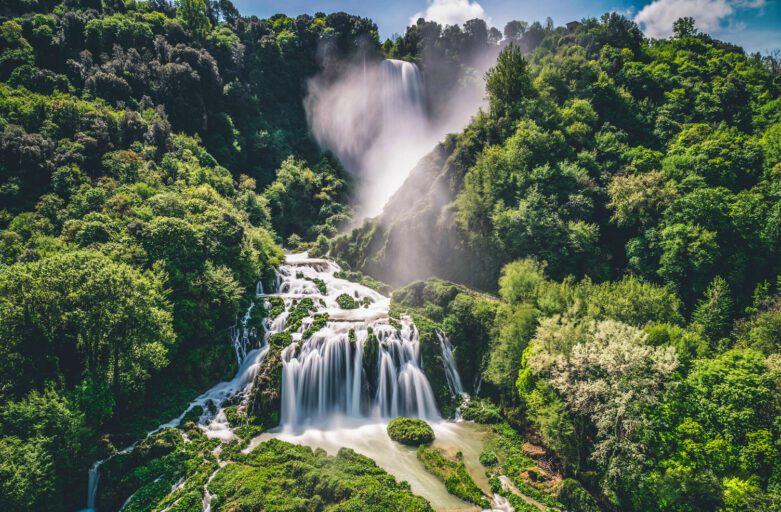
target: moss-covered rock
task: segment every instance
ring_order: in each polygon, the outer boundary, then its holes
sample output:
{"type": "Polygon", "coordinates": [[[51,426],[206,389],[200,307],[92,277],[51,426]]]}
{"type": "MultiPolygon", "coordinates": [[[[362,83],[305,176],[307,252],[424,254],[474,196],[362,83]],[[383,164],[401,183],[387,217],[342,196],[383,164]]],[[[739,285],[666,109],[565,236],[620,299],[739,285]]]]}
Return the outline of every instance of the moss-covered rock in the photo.
{"type": "Polygon", "coordinates": [[[321,329],[326,326],[329,319],[329,315],[326,311],[326,313],[316,314],[311,325],[306,329],[302,335],[302,340],[306,340],[314,334],[321,329]]]}
{"type": "Polygon", "coordinates": [[[369,328],[367,338],[364,343],[363,350],[363,359],[362,364],[368,390],[369,396],[374,396],[376,390],[378,369],[379,365],[379,341],[371,328],[369,328]]]}
{"type": "Polygon", "coordinates": [[[498,457],[496,453],[492,450],[485,450],[480,453],[479,460],[482,465],[486,467],[495,467],[498,463],[498,457]]]}
{"type": "Polygon", "coordinates": [[[444,453],[438,449],[424,446],[420,446],[416,453],[417,457],[426,469],[444,483],[449,493],[471,503],[478,505],[485,510],[490,504],[467,470],[460,451],[457,455],[456,460],[446,457],[444,453]]]}
{"type": "Polygon", "coordinates": [[[342,448],[335,456],[330,456],[323,450],[288,443],[273,439],[261,444],[250,453],[237,458],[236,462],[220,468],[208,485],[210,492],[214,494],[213,510],[297,510],[388,511],[431,512],[431,507],[425,499],[413,495],[408,484],[404,482],[399,483],[370,459],[346,448],[342,448]]]}
{"type": "Polygon", "coordinates": [[[314,312],[317,309],[312,298],[307,297],[291,304],[289,316],[286,321],[286,327],[289,331],[293,332],[297,331],[300,327],[304,317],[308,316],[310,312],[314,312]]]}
{"type": "Polygon", "coordinates": [[[387,431],[390,438],[399,443],[411,446],[417,446],[429,443],[433,441],[435,437],[433,430],[424,420],[404,417],[397,417],[390,422],[387,428],[387,431]]]}
{"type": "Polygon", "coordinates": [[[271,345],[265,358],[255,377],[247,408],[248,415],[253,423],[260,424],[267,428],[275,426],[279,423],[281,400],[282,370],[281,349],[275,345],[271,345]]]}
{"type": "Polygon", "coordinates": [[[346,310],[358,308],[359,304],[352,296],[346,293],[343,293],[338,296],[336,300],[337,303],[341,309],[346,309],[346,310]]]}
{"type": "Polygon", "coordinates": [[[497,406],[487,400],[475,399],[471,399],[462,404],[460,411],[463,418],[469,420],[484,424],[495,424],[502,421],[501,413],[497,406]]]}

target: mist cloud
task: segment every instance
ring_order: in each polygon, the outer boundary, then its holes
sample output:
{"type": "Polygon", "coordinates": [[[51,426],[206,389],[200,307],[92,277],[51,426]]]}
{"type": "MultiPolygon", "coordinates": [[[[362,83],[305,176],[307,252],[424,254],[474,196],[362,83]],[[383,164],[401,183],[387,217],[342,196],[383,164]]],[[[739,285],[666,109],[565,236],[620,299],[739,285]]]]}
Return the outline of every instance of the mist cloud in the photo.
{"type": "Polygon", "coordinates": [[[399,189],[413,167],[441,141],[447,133],[461,130],[484,102],[484,85],[482,81],[463,81],[462,86],[435,92],[443,97],[448,108],[435,114],[430,113],[425,90],[425,78],[414,64],[392,60],[372,61],[334,63],[309,81],[305,106],[309,123],[317,143],[333,152],[357,180],[357,191],[355,199],[355,222],[379,214],[391,196],[399,189]]]}

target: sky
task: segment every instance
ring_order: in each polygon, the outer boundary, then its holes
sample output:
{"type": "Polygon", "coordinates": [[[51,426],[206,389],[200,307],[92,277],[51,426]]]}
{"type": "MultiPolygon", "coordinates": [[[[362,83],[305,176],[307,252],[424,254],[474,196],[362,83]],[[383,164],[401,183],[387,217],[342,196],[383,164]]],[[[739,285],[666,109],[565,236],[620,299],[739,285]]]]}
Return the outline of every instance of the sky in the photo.
{"type": "Polygon", "coordinates": [[[673,21],[684,16],[694,17],[698,29],[720,39],[741,45],[748,51],[764,53],[781,49],[781,0],[547,0],[543,2],[536,0],[232,0],[243,15],[256,15],[263,18],[280,12],[292,16],[306,13],[342,11],[371,18],[379,27],[381,39],[404,33],[406,27],[420,16],[445,24],[462,23],[468,19],[479,17],[501,30],[508,20],[544,21],[549,15],[559,25],[586,17],[597,17],[606,12],[615,11],[635,20],[649,37],[665,37],[670,34],[673,21]]]}

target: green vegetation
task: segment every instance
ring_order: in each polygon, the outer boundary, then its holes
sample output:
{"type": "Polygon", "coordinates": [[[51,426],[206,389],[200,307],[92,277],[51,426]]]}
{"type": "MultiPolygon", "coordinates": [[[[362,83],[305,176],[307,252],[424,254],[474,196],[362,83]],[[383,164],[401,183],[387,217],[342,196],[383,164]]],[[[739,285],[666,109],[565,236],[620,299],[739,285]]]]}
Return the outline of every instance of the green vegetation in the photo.
{"type": "Polygon", "coordinates": [[[358,308],[359,304],[350,294],[342,293],[337,297],[336,301],[341,309],[354,309],[358,308]]]}
{"type": "MultiPolygon", "coordinates": [[[[676,21],[673,38],[648,40],[634,23],[615,13],[568,28],[512,20],[502,34],[478,19],[449,28],[421,20],[381,46],[374,22],[342,13],[262,18],[240,16],[229,0],[135,1],[7,1],[0,22],[0,501],[9,511],[75,510],[84,505],[87,468],[180,412],[200,392],[236,371],[227,331],[253,301],[257,281],[270,288],[283,255],[279,244],[335,256],[346,269],[338,274],[386,293],[397,283],[390,317],[410,314],[419,328],[424,365],[442,411],[490,425],[491,433],[481,458],[497,491],[505,476],[521,493],[551,509],[691,512],[781,510],[781,108],[781,68],[776,58],[754,55],[698,32],[691,18],[676,21]],[[423,159],[380,217],[336,237],[350,215],[351,180],[333,156],[320,150],[309,133],[303,101],[307,80],[329,63],[357,54],[370,58],[397,57],[425,64],[432,114],[443,111],[452,91],[474,78],[471,67],[479,55],[499,54],[486,78],[487,108],[423,159]],[[462,405],[450,399],[439,346],[439,332],[448,336],[465,387],[482,395],[462,405]]],[[[207,439],[194,423],[204,410],[192,409],[178,429],[164,429],[103,465],[98,505],[105,510],[199,510],[208,477],[215,511],[288,507],[316,510],[430,510],[429,505],[368,460],[344,449],[336,457],[275,441],[242,455],[251,437],[279,420],[281,350],[317,306],[307,298],[291,303],[285,331],[274,336],[246,407],[233,404],[225,411],[239,438],[227,443],[207,439]]],[[[457,496],[484,505],[462,462],[421,446],[417,455],[457,496]]],[[[399,417],[388,434],[403,441],[430,442],[434,434],[426,424],[399,417]]],[[[279,298],[255,304],[248,325],[257,329],[286,309],[279,298]]],[[[375,383],[380,343],[371,331],[364,347],[363,371],[375,383]]],[[[337,302],[345,309],[369,305],[345,294],[337,302]]],[[[305,339],[327,324],[328,316],[318,314],[305,339]]],[[[508,494],[517,511],[535,508],[513,493],[508,494]]]]}
{"type": "Polygon", "coordinates": [[[286,322],[286,327],[289,332],[296,332],[301,326],[303,319],[308,316],[310,312],[316,311],[316,307],[313,300],[309,297],[305,297],[299,301],[294,300],[290,307],[288,316],[286,322]]]}
{"type": "Polygon", "coordinates": [[[129,453],[114,457],[101,467],[101,479],[106,480],[99,489],[98,508],[117,511],[127,499],[126,510],[157,510],[169,507],[182,512],[200,508],[205,484],[214,496],[212,506],[215,511],[246,509],[276,509],[283,506],[316,507],[322,510],[404,510],[426,512],[432,509],[426,501],[411,494],[408,484],[398,482],[370,460],[348,449],[341,449],[335,457],[328,456],[324,451],[290,444],[273,439],[263,443],[246,455],[239,452],[246,444],[246,440],[229,443],[217,457],[211,452],[220,442],[208,439],[195,427],[184,430],[167,429],[147,438],[129,453]],[[291,496],[290,489],[297,489],[291,496]]]}
{"type": "Polygon", "coordinates": [[[334,273],[334,277],[355,282],[374,290],[384,295],[390,295],[392,291],[392,288],[386,284],[359,272],[342,270],[334,273]]]}
{"type": "Polygon", "coordinates": [[[215,512],[230,510],[267,510],[294,507],[301,510],[354,511],[359,510],[381,512],[389,510],[403,510],[413,512],[424,512],[433,510],[424,499],[412,495],[406,482],[397,483],[394,478],[375,465],[373,461],[346,448],[342,448],[335,457],[328,456],[322,449],[314,451],[309,447],[293,445],[276,440],[271,440],[262,444],[245,456],[237,457],[236,461],[218,470],[209,484],[209,490],[218,496],[211,504],[215,512]]]}
{"type": "MultiPolygon", "coordinates": [[[[482,395],[497,407],[478,400],[462,406],[463,416],[482,421],[507,420],[493,424],[503,432],[485,451],[494,474],[507,476],[524,495],[557,508],[640,510],[770,510],[781,507],[779,369],[781,292],[778,225],[781,203],[778,144],[781,115],[778,63],[698,33],[691,19],[678,21],[670,39],[647,40],[629,20],[613,13],[570,29],[545,27],[536,45],[522,47],[525,56],[508,44],[487,76],[489,106],[460,134],[453,135],[420,164],[380,218],[334,240],[331,250],[354,269],[395,284],[433,275],[499,293],[498,302],[471,292],[471,304],[444,328],[458,295],[470,293],[432,278],[395,292],[393,314],[409,311],[420,328],[423,357],[435,356],[435,339],[426,332],[440,327],[450,338],[460,368],[482,378],[482,395]],[[519,448],[524,439],[533,439],[554,463],[545,470],[519,448]],[[414,265],[403,264],[406,246],[427,246],[433,251],[414,265]],[[449,194],[419,186],[436,182],[450,188],[449,194]],[[463,337],[472,325],[486,327],[463,337]]],[[[435,392],[442,403],[441,382],[429,366],[435,392]]],[[[421,33],[418,24],[404,38],[421,33]]]]}
{"type": "Polygon", "coordinates": [[[399,317],[403,313],[411,315],[419,331],[422,356],[427,365],[426,373],[443,414],[453,417],[460,398],[452,399],[444,371],[441,348],[437,331],[445,332],[454,348],[453,355],[464,384],[473,382],[479,377],[481,365],[487,353],[498,301],[495,297],[475,292],[463,286],[437,279],[431,279],[424,281],[417,281],[394,291],[392,297],[391,316],[399,317]]]}
{"type": "Polygon", "coordinates": [[[433,430],[424,420],[404,417],[396,417],[387,425],[387,432],[390,438],[399,443],[411,446],[417,446],[430,443],[434,440],[435,436],[433,430]]]}
{"type": "Polygon", "coordinates": [[[323,313],[321,314],[316,314],[312,323],[304,332],[302,335],[302,340],[306,340],[318,331],[327,325],[329,317],[329,313],[323,313]]]}
{"type": "Polygon", "coordinates": [[[492,424],[502,422],[502,417],[499,408],[487,400],[472,399],[474,400],[469,400],[462,404],[460,410],[462,418],[468,420],[483,424],[492,424]]]}
{"type": "Polygon", "coordinates": [[[451,460],[440,449],[421,446],[416,451],[417,457],[428,471],[444,482],[449,493],[466,501],[477,505],[484,509],[491,505],[469,474],[463,462],[461,453],[456,454],[456,460],[451,460]]]}
{"type": "Polygon", "coordinates": [[[285,307],[284,300],[279,297],[268,297],[264,299],[269,303],[271,307],[267,313],[267,317],[271,320],[275,319],[280,314],[285,311],[285,307]]]}

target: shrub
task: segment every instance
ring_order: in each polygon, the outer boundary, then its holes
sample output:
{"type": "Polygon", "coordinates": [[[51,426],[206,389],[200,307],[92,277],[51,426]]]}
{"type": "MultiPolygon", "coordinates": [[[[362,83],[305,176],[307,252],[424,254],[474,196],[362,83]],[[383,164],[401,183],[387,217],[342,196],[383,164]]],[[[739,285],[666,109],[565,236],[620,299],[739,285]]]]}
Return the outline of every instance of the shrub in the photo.
{"type": "Polygon", "coordinates": [[[489,450],[485,450],[479,455],[479,460],[482,465],[486,467],[491,467],[495,466],[498,462],[498,458],[497,454],[493,451],[489,450]]]}
{"type": "Polygon", "coordinates": [[[502,419],[498,408],[493,404],[487,401],[473,399],[463,404],[460,410],[461,414],[464,419],[484,424],[492,424],[499,423],[502,419]]]}
{"type": "Polygon", "coordinates": [[[345,309],[356,309],[358,306],[358,304],[353,297],[348,294],[344,293],[339,295],[336,300],[340,308],[345,309]]]}
{"type": "Polygon", "coordinates": [[[584,512],[598,512],[600,509],[595,500],[583,487],[577,480],[569,478],[562,481],[558,489],[557,496],[558,501],[562,504],[569,510],[584,512]]]}
{"type": "Polygon", "coordinates": [[[403,417],[397,417],[389,423],[387,430],[389,437],[395,441],[405,445],[416,446],[434,441],[434,433],[430,426],[423,420],[403,417]]]}

